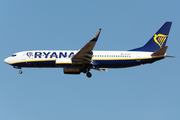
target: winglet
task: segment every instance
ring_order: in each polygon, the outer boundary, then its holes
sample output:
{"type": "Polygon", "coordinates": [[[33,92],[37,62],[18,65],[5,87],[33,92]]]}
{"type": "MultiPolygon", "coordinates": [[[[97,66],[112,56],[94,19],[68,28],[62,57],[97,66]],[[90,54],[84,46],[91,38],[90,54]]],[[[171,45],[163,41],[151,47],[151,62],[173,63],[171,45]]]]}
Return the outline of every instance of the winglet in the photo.
{"type": "Polygon", "coordinates": [[[100,28],[94,37],[91,41],[97,41],[101,31],[101,30],[100,28]]]}

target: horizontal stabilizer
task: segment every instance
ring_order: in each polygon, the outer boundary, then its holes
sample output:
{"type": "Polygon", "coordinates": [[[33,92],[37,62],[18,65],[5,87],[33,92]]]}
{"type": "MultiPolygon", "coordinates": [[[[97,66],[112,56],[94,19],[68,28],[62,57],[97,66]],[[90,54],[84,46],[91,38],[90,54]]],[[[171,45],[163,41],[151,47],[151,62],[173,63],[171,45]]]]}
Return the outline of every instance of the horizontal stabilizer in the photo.
{"type": "Polygon", "coordinates": [[[165,46],[161,48],[156,51],[152,54],[150,55],[153,56],[160,56],[165,55],[166,51],[168,47],[169,46],[165,46]]]}
{"type": "Polygon", "coordinates": [[[175,58],[175,56],[167,56],[165,57],[175,58]]]}

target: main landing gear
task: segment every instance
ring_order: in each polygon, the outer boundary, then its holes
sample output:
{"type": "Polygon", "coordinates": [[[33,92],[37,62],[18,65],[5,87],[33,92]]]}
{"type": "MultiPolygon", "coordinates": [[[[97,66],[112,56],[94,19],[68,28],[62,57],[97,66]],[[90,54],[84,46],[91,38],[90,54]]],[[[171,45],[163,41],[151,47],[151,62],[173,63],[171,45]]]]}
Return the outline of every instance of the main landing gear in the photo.
{"type": "Polygon", "coordinates": [[[86,75],[88,78],[92,77],[92,74],[89,72],[87,72],[86,75]]]}
{"type": "Polygon", "coordinates": [[[92,74],[89,72],[90,70],[91,69],[83,68],[82,72],[85,73],[87,74],[85,75],[89,78],[92,77],[92,74]]]}

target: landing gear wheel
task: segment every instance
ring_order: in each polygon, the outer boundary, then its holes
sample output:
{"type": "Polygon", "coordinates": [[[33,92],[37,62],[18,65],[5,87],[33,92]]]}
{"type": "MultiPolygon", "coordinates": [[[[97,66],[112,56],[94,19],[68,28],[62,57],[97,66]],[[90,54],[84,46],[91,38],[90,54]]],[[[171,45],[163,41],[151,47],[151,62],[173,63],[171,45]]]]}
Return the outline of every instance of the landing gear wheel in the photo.
{"type": "Polygon", "coordinates": [[[86,75],[88,78],[92,77],[92,74],[89,72],[88,71],[86,75]]]}
{"type": "Polygon", "coordinates": [[[19,70],[19,73],[22,74],[22,70],[19,70]]]}

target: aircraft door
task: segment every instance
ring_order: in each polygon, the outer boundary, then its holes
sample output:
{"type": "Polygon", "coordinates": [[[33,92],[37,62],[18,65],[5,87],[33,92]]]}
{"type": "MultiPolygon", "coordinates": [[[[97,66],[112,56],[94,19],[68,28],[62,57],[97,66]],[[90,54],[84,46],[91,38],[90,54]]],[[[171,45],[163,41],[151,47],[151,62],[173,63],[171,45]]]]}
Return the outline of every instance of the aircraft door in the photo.
{"type": "Polygon", "coordinates": [[[22,56],[21,60],[22,58],[22,60],[26,60],[25,56],[26,58],[25,53],[23,53],[22,56]]]}

